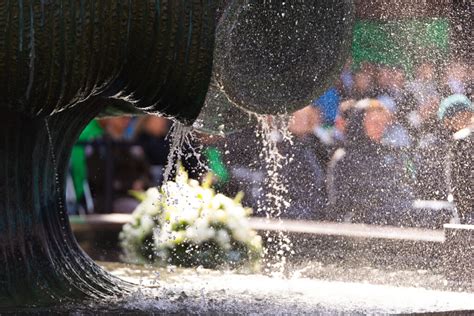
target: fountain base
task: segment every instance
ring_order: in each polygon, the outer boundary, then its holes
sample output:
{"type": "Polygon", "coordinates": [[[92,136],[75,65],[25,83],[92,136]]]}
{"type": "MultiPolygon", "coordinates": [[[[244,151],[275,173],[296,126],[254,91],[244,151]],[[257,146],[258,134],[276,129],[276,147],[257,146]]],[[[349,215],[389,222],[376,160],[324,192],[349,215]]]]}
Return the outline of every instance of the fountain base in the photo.
{"type": "MultiPolygon", "coordinates": [[[[306,315],[324,314],[333,315],[348,314],[352,315],[381,314],[441,313],[445,315],[465,315],[469,309],[474,309],[474,294],[466,292],[455,292],[416,285],[395,286],[385,283],[367,282],[316,278],[301,271],[295,273],[293,277],[285,278],[198,269],[184,269],[148,268],[140,266],[104,263],[104,267],[113,274],[136,284],[135,293],[119,300],[58,306],[57,308],[39,310],[46,312],[73,312],[77,314],[107,314],[128,313],[136,315],[165,314],[191,314],[196,315],[247,314],[306,315]]],[[[321,268],[328,277],[334,274],[334,267],[326,266],[321,268]]],[[[393,278],[407,278],[403,271],[394,273],[393,278]]],[[[424,274],[423,278],[436,278],[436,276],[424,274]]],[[[361,270],[353,270],[355,275],[361,270]]]]}
{"type": "Polygon", "coordinates": [[[87,123],[103,109],[94,101],[58,113],[48,118],[32,117],[10,110],[2,110],[0,114],[0,173],[0,195],[3,199],[0,203],[0,287],[0,308],[50,305],[69,300],[101,299],[127,293],[127,285],[106,273],[98,266],[80,249],[71,231],[64,201],[64,179],[68,166],[71,149],[80,132],[87,123]]]}

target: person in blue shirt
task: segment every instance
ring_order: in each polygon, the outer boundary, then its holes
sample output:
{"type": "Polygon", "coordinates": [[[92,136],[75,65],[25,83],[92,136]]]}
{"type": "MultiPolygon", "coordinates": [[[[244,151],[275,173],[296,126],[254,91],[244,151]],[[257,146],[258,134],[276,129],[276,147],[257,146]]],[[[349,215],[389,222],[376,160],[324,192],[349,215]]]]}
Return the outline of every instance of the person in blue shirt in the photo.
{"type": "Polygon", "coordinates": [[[328,90],[320,97],[313,102],[313,105],[320,108],[324,121],[323,124],[329,126],[333,126],[337,115],[338,109],[341,99],[339,91],[334,86],[328,90]]]}

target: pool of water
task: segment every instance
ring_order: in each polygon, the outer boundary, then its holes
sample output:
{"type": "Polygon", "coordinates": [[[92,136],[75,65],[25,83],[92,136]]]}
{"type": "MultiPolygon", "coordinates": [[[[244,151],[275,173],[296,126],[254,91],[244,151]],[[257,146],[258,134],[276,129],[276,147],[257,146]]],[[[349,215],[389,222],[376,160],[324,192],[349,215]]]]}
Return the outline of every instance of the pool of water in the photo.
{"type": "Polygon", "coordinates": [[[157,268],[113,263],[101,263],[105,268],[115,275],[136,284],[135,293],[120,300],[104,302],[94,302],[65,306],[38,312],[68,312],[74,315],[88,314],[98,312],[102,314],[183,314],[236,314],[311,315],[319,313],[330,314],[396,314],[456,311],[474,311],[474,291],[464,288],[451,289],[441,275],[426,270],[412,271],[382,271],[368,267],[364,268],[344,269],[329,265],[310,264],[286,277],[194,269],[157,268]]]}

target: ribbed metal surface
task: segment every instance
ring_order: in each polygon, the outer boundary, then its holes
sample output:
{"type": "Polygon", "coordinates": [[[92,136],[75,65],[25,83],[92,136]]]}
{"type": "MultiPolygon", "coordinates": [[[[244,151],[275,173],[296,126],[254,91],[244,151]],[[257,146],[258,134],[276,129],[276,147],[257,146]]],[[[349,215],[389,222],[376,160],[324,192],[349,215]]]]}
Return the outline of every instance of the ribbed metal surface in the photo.
{"type": "Polygon", "coordinates": [[[104,273],[79,249],[70,230],[67,213],[65,209],[63,184],[65,171],[68,165],[70,151],[78,134],[90,118],[94,117],[101,108],[98,104],[89,103],[78,106],[71,110],[62,112],[44,120],[26,116],[15,111],[2,111],[0,121],[0,155],[1,159],[0,178],[0,285],[0,307],[23,306],[31,304],[39,305],[69,299],[89,298],[96,299],[126,293],[127,286],[104,273]]]}
{"type": "Polygon", "coordinates": [[[256,112],[279,113],[298,108],[315,96],[315,84],[324,89],[339,66],[346,46],[351,14],[350,0],[334,3],[330,1],[298,1],[293,9],[286,10],[282,1],[206,0],[2,0],[0,4],[0,308],[34,305],[49,305],[73,299],[105,299],[128,292],[129,286],[108,276],[79,249],[70,230],[64,204],[64,177],[71,149],[80,131],[95,116],[112,107],[105,113],[115,113],[134,109],[173,116],[188,124],[197,117],[204,102],[211,75],[216,22],[220,20],[224,28],[220,33],[215,76],[229,98],[235,103],[256,112]],[[272,17],[282,10],[290,17],[282,25],[272,17]],[[296,46],[283,50],[293,40],[296,46]],[[293,24],[301,16],[300,25],[293,24]],[[310,45],[313,37],[315,48],[310,45]],[[301,31],[302,37],[294,35],[301,31]]]}
{"type": "Polygon", "coordinates": [[[139,108],[152,112],[160,112],[190,121],[197,117],[206,93],[211,70],[215,17],[215,7],[210,1],[190,0],[108,0],[98,1],[90,0],[60,1],[17,0],[0,2],[0,105],[30,115],[48,115],[74,106],[79,102],[98,95],[109,97],[114,96],[131,101],[139,108]]]}
{"type": "Polygon", "coordinates": [[[71,232],[64,204],[64,182],[71,149],[79,133],[92,118],[101,113],[113,113],[135,109],[174,116],[185,122],[192,122],[199,112],[204,101],[211,74],[214,36],[215,5],[212,1],[184,0],[0,0],[0,312],[4,308],[49,305],[76,299],[104,299],[128,293],[130,286],[106,274],[80,250],[71,232]]]}

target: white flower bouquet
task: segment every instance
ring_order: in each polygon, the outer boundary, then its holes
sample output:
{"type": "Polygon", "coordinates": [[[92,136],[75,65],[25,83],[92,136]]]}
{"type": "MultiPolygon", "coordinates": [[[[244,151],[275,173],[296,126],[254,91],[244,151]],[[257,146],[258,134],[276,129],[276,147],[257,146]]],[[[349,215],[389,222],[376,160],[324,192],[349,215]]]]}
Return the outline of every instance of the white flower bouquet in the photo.
{"type": "Polygon", "coordinates": [[[185,171],[180,170],[174,182],[168,182],[161,187],[161,192],[155,188],[150,189],[141,196],[142,203],[134,211],[132,221],[124,226],[120,236],[121,244],[127,261],[142,262],[158,261],[182,267],[201,266],[208,268],[214,268],[224,265],[235,267],[246,264],[253,268],[257,267],[263,251],[261,238],[249,226],[248,217],[251,213],[251,209],[245,208],[240,204],[241,196],[231,199],[221,194],[216,194],[214,190],[210,188],[210,180],[200,185],[197,181],[189,179],[185,171]]]}

